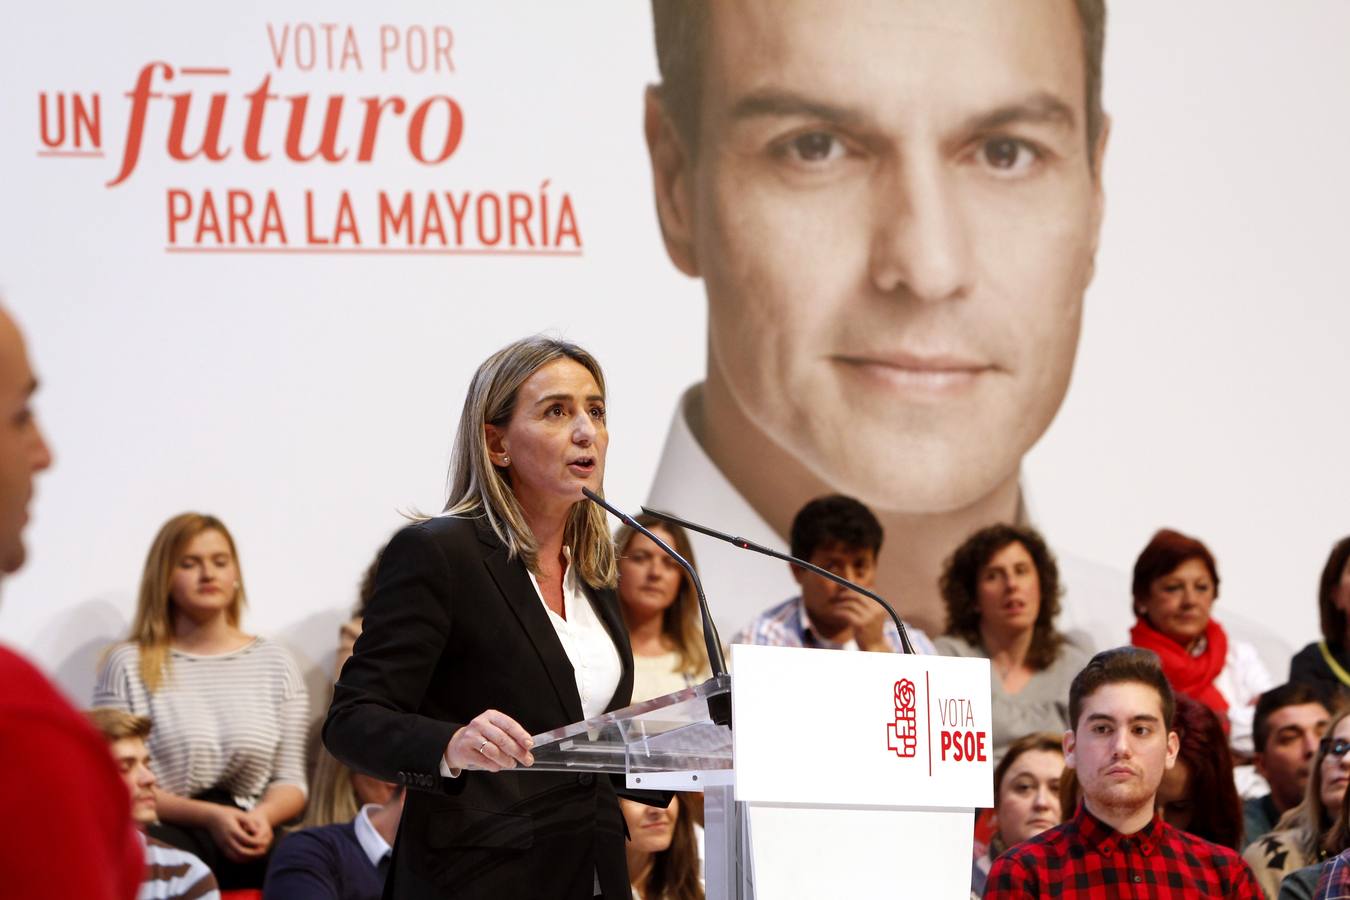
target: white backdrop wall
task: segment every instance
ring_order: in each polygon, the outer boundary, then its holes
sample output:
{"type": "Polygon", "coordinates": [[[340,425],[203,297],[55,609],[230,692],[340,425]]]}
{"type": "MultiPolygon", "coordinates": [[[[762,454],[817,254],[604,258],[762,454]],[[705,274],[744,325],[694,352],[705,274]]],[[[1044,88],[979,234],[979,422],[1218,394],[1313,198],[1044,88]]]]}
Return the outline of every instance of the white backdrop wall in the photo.
{"type": "MultiPolygon", "coordinates": [[[[3,585],[0,636],[44,665],[77,700],[87,700],[99,649],[127,631],[144,554],[160,522],[185,508],[216,512],[235,530],[250,597],[247,627],[283,638],[301,655],[322,698],[336,632],[370,556],[410,507],[439,510],[453,426],[471,370],[491,350],[530,331],[550,330],[587,345],[605,364],[611,380],[608,493],[629,509],[644,501],[676,397],[703,374],[705,313],[701,285],[676,274],[660,245],[641,130],[642,89],[656,73],[647,4],[447,3],[332,4],[298,2],[217,9],[148,1],[127,8],[59,0],[7,10],[0,34],[0,66],[0,292],[25,329],[43,385],[37,407],[58,458],[37,487],[28,567],[3,585]],[[378,241],[378,193],[530,196],[537,244],[546,218],[556,247],[502,240],[494,248],[532,253],[185,253],[169,247],[169,191],[213,192],[225,231],[226,190],[246,191],[259,210],[274,190],[291,245],[304,244],[305,191],[312,191],[317,230],[331,229],[341,192],[348,191],[365,249],[407,249],[407,241],[378,241]],[[99,95],[103,156],[54,155],[40,133],[40,95],[99,95]],[[435,167],[413,160],[405,140],[413,106],[438,93],[458,103],[463,131],[451,156],[435,167]],[[344,96],[343,162],[285,160],[287,95],[311,97],[302,148],[315,147],[327,96],[344,96]],[[236,148],[224,161],[173,161],[166,150],[174,93],[191,89],[186,146],[200,141],[212,92],[228,94],[221,141],[236,148]],[[154,60],[174,66],[174,81],[155,75],[138,166],[116,186],[137,73],[154,60]],[[408,71],[408,27],[450,29],[452,71],[408,71]],[[355,162],[362,97],[406,98],[406,114],[385,119],[370,163],[355,162]],[[269,74],[273,94],[259,143],[271,160],[243,159],[248,94],[269,74]],[[363,66],[327,69],[323,23],[333,24],[338,58],[349,26],[363,66]],[[400,33],[400,49],[381,61],[382,25],[400,33]],[[578,236],[557,237],[566,196],[578,236]],[[292,42],[276,57],[280,35],[304,38],[299,60],[292,42]],[[309,32],[317,37],[318,60],[305,70],[309,32]],[[228,74],[184,74],[182,68],[228,69],[228,74]]],[[[1225,605],[1261,621],[1293,648],[1314,638],[1316,578],[1332,540],[1350,531],[1345,385],[1350,384],[1350,309],[1340,269],[1348,244],[1350,79],[1350,6],[1333,0],[1296,3],[1130,0],[1110,8],[1104,102],[1114,121],[1105,169],[1107,216],[1072,388],[1056,422],[1025,462],[1037,517],[1051,535],[1073,535],[1075,552],[1125,571],[1152,531],[1164,523],[1204,537],[1221,561],[1225,605]]],[[[425,123],[428,155],[448,129],[447,104],[437,100],[425,123]]],[[[171,243],[192,244],[200,220],[187,216],[171,243]]]]}

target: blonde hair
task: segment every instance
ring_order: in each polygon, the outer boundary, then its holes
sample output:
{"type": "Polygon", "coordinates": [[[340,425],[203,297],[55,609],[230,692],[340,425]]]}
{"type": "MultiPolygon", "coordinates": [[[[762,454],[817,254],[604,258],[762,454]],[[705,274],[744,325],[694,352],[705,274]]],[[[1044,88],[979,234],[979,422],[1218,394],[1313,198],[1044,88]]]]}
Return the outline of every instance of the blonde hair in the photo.
{"type": "Polygon", "coordinates": [[[208,514],[188,512],[172,517],[161,527],[148,552],[140,585],[137,609],[129,637],[139,648],[139,671],[147,690],[152,693],[161,686],[168,675],[170,666],[170,646],[176,615],[171,594],[171,581],[178,562],[191,540],[207,531],[217,531],[225,538],[234,562],[238,579],[237,590],[225,614],[230,626],[238,628],[245,599],[241,567],[235,543],[228,529],[218,518],[208,514]]]}
{"type": "Polygon", "coordinates": [[[85,712],[86,717],[110,744],[127,739],[147,739],[152,729],[152,724],[149,718],[137,715],[112,707],[94,707],[85,712]]]}
{"type": "MultiPolygon", "coordinates": [[[[1328,812],[1322,800],[1322,766],[1327,754],[1320,743],[1311,768],[1304,799],[1281,816],[1273,831],[1290,831],[1294,844],[1309,863],[1318,861],[1324,840],[1330,838],[1335,823],[1329,819],[1328,812]]],[[[1350,708],[1339,708],[1332,716],[1323,734],[1325,738],[1331,738],[1339,724],[1350,715],[1350,708]]]]}
{"type": "MultiPolygon", "coordinates": [[[[449,475],[450,491],[444,512],[454,515],[482,515],[513,558],[520,557],[530,571],[537,573],[538,546],[508,480],[507,471],[493,464],[487,447],[485,424],[504,429],[513,416],[520,386],[542,367],[559,359],[571,359],[587,369],[604,395],[606,385],[600,365],[590,354],[576,344],[536,335],[513,343],[497,351],[479,366],[471,381],[452,451],[449,475]]],[[[562,536],[577,574],[592,588],[613,587],[617,582],[617,565],[603,510],[588,501],[573,504],[562,536]]]]}
{"type": "MultiPolygon", "coordinates": [[[[680,671],[694,676],[710,668],[696,590],[689,574],[680,568],[680,586],[674,601],[664,610],[662,618],[662,634],[674,644],[680,659],[680,671]]],[[[685,529],[645,513],[633,518],[647,529],[665,531],[670,537],[669,544],[697,570],[691,543],[685,529]]],[[[633,537],[640,533],[625,524],[621,524],[615,532],[614,543],[619,558],[625,556],[633,537]]],[[[620,582],[620,607],[626,622],[628,617],[620,582]]]]}
{"type": "Polygon", "coordinates": [[[325,747],[319,745],[313,775],[310,781],[310,791],[300,829],[353,821],[360,809],[360,803],[353,784],[351,770],[337,759],[325,747]]]}

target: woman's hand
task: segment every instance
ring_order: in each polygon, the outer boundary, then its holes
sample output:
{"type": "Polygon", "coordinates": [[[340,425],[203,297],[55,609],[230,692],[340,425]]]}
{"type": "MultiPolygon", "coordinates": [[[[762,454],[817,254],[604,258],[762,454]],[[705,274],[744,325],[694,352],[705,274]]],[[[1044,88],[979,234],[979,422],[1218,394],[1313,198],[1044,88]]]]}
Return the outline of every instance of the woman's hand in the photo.
{"type": "Polygon", "coordinates": [[[260,857],[265,854],[271,841],[271,824],[265,826],[266,839],[260,842],[255,833],[257,826],[251,813],[226,805],[215,805],[207,826],[213,840],[230,860],[237,862],[243,862],[260,857]]]}
{"type": "Polygon", "coordinates": [[[273,837],[273,831],[271,823],[263,809],[256,807],[250,811],[245,812],[239,820],[242,827],[249,833],[255,846],[261,846],[263,853],[271,845],[273,837]]]}
{"type": "Polygon", "coordinates": [[[496,772],[519,765],[529,767],[534,761],[530,749],[533,745],[533,740],[521,725],[505,714],[495,710],[487,710],[456,731],[444,751],[444,758],[452,769],[496,772]]]}

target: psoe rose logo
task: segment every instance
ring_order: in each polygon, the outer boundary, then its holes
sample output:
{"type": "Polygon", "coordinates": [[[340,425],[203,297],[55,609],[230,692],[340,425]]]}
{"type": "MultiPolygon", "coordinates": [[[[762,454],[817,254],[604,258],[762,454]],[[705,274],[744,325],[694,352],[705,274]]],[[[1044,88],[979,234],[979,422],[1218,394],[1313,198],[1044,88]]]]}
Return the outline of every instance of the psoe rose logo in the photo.
{"type": "Polygon", "coordinates": [[[887,725],[887,748],[901,758],[914,758],[917,754],[917,726],[914,683],[908,679],[902,679],[895,682],[893,688],[894,709],[893,720],[887,725]]]}

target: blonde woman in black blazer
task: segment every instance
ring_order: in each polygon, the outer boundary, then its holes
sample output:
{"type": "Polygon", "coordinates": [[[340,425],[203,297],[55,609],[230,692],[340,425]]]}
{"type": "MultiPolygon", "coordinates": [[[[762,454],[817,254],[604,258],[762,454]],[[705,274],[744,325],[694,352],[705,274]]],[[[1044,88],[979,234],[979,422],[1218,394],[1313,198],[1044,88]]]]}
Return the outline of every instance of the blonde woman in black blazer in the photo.
{"type": "Polygon", "coordinates": [[[532,337],[506,347],[480,365],[470,387],[453,452],[451,497],[444,514],[412,524],[397,534],[383,554],[361,636],[339,679],[324,728],[324,741],[335,756],[356,770],[410,787],[384,896],[404,898],[628,898],[623,819],[610,780],[589,775],[531,772],[530,736],[629,703],[633,661],[615,595],[616,558],[601,510],[583,499],[581,487],[601,491],[607,442],[603,372],[588,352],[564,342],[532,337]]]}

